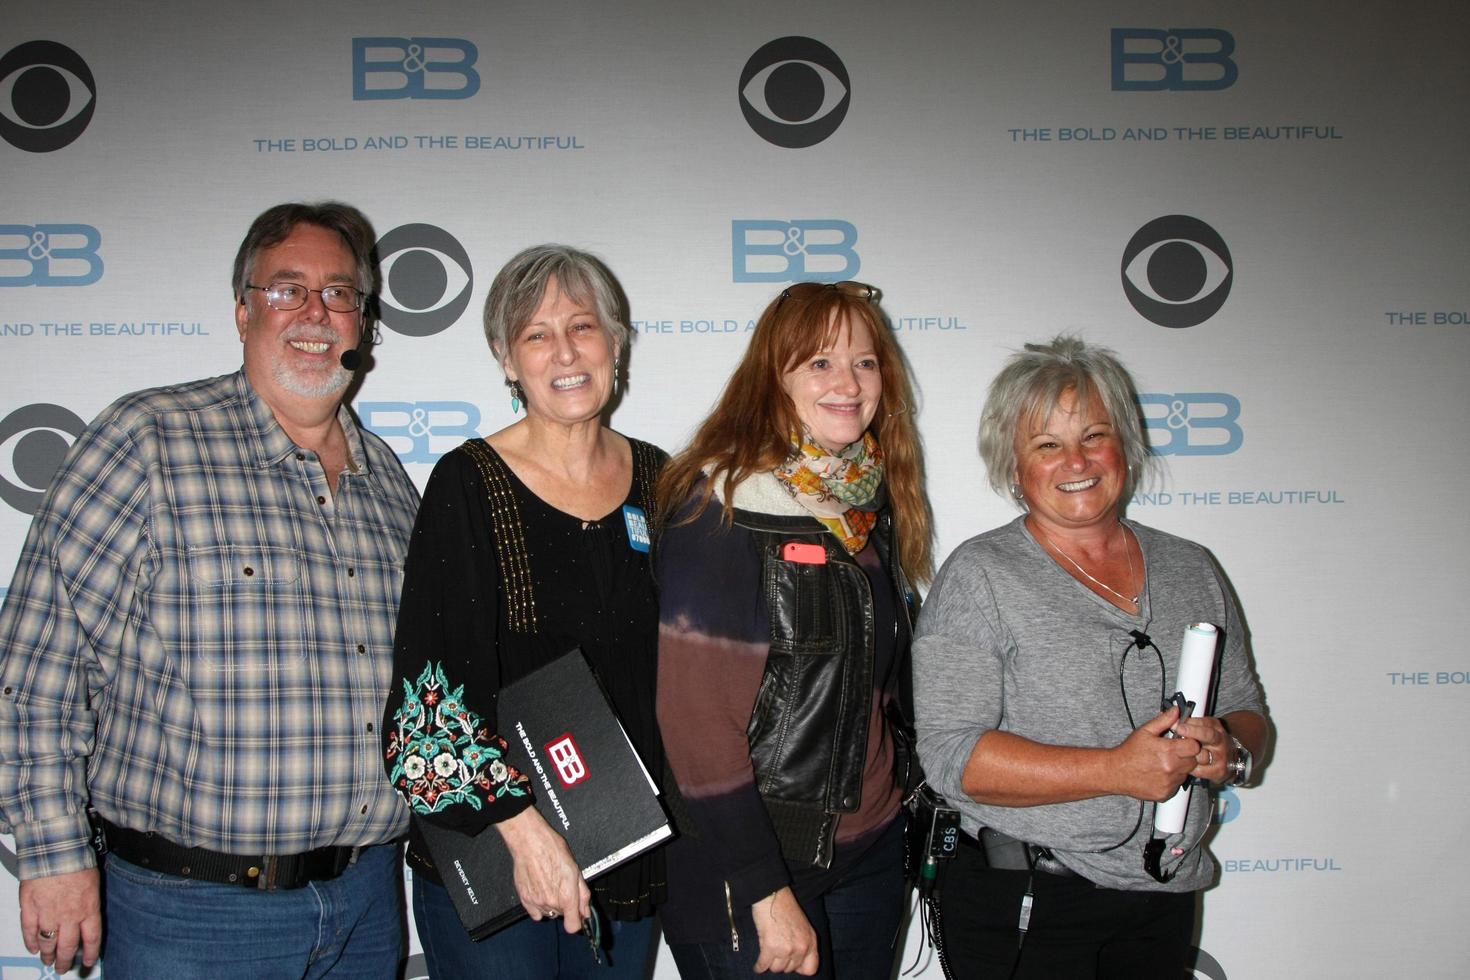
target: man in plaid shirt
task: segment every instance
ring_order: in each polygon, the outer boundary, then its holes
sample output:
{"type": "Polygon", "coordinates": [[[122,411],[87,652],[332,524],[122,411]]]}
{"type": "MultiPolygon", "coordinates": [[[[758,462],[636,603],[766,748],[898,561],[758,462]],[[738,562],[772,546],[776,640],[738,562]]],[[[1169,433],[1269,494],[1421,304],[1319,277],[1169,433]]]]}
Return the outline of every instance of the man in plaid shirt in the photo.
{"type": "Polygon", "coordinates": [[[402,942],[398,839],[406,828],[406,810],[381,773],[377,726],[387,690],[402,564],[417,508],[417,493],[386,443],[358,426],[341,402],[356,367],[372,280],[373,231],[361,213],[345,204],[280,204],[257,217],[235,258],[235,320],[244,349],[244,367],[235,374],[130,394],[107,408],[75,443],[33,521],[0,618],[0,828],[16,834],[22,933],[28,947],[61,971],[98,959],[105,917],[108,980],[132,977],[396,977],[402,942]],[[90,841],[89,806],[107,839],[102,872],[90,841]]]}

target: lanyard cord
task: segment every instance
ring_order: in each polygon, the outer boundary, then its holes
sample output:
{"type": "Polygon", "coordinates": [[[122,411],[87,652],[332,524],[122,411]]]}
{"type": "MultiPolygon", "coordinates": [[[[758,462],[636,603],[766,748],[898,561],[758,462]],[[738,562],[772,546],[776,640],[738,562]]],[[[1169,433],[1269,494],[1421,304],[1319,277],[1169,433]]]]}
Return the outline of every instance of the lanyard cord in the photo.
{"type": "MultiPolygon", "coordinates": [[[[1145,845],[1143,853],[1144,869],[1152,879],[1162,884],[1171,881],[1183,863],[1182,859],[1203,842],[1203,835],[1187,849],[1174,856],[1180,859],[1173,870],[1162,871],[1162,861],[1165,848],[1165,838],[1153,835],[1145,845]]],[[[1127,656],[1135,647],[1142,650],[1146,647],[1152,650],[1158,662],[1160,670],[1160,704],[1166,704],[1166,670],[1161,653],[1147,634],[1137,630],[1130,630],[1133,641],[1124,652],[1119,669],[1119,682],[1125,710],[1130,724],[1135,730],[1138,726],[1132,714],[1123,677],[1127,656]]],[[[1140,822],[1146,805],[1140,800],[1140,822]]],[[[1186,777],[1185,786],[1189,786],[1191,777],[1186,777]]]]}

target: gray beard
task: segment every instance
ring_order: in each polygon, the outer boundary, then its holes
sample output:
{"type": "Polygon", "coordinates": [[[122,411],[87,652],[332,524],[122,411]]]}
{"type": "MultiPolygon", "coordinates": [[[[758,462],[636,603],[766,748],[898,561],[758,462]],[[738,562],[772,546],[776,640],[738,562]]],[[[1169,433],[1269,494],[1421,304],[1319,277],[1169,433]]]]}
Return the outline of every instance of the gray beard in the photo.
{"type": "Polygon", "coordinates": [[[337,394],[346,389],[353,377],[353,373],[340,366],[334,366],[328,371],[316,377],[306,376],[293,372],[285,363],[278,362],[273,368],[274,381],[284,390],[302,397],[314,398],[337,394]]]}

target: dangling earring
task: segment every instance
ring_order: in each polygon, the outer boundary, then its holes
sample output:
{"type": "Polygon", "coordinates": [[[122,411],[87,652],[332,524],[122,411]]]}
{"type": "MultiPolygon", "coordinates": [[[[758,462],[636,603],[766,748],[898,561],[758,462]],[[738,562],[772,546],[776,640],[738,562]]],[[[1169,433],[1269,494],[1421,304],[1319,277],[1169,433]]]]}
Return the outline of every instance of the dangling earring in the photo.
{"type": "Polygon", "coordinates": [[[519,381],[507,378],[504,383],[510,388],[511,396],[511,408],[513,415],[519,412],[525,399],[524,391],[519,381]]]}
{"type": "Polygon", "coordinates": [[[613,363],[613,393],[616,394],[619,389],[621,380],[620,375],[620,357],[615,356],[613,363]]]}

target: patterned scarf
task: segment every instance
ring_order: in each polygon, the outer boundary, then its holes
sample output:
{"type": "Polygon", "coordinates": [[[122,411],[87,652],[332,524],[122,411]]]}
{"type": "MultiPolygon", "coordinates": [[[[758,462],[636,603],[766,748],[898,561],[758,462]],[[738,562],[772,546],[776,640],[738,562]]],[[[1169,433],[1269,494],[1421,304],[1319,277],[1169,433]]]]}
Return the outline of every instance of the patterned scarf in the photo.
{"type": "Polygon", "coordinates": [[[835,534],[849,554],[858,554],[866,545],[867,537],[877,520],[877,511],[883,500],[883,455],[877,440],[870,432],[834,456],[814,443],[809,432],[804,431],[799,441],[793,436],[794,445],[786,461],[773,472],[792,497],[835,534]]]}

